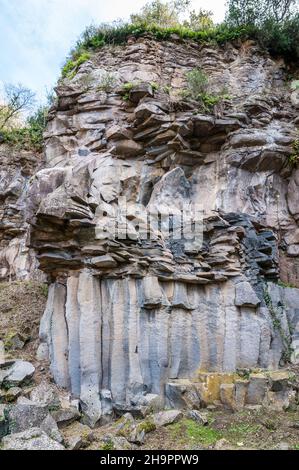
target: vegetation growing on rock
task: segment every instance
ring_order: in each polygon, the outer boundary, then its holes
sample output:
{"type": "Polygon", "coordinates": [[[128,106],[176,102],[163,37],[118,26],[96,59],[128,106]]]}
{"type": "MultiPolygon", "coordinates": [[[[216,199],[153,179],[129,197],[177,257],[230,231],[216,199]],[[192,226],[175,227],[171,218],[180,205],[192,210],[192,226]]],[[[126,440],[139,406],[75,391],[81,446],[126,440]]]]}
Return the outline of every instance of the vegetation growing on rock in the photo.
{"type": "Polygon", "coordinates": [[[36,103],[35,94],[30,90],[20,84],[16,85],[7,84],[4,88],[4,94],[0,108],[0,142],[12,145],[17,149],[41,151],[43,146],[43,135],[46,125],[48,110],[52,97],[48,96],[49,106],[39,106],[34,112],[33,110],[36,103]]]}
{"type": "Polygon", "coordinates": [[[213,24],[211,12],[203,10],[198,12],[190,11],[190,0],[175,0],[165,4],[159,0],[155,0],[145,5],[139,14],[132,14],[129,22],[117,21],[111,24],[102,24],[97,27],[93,25],[86,28],[76,45],[65,65],[62,72],[63,77],[71,76],[82,63],[89,59],[89,53],[107,45],[115,45],[125,43],[130,36],[137,38],[146,35],[150,35],[157,40],[167,40],[176,38],[183,40],[189,39],[201,43],[212,43],[223,44],[230,41],[252,39],[256,41],[273,55],[282,57],[288,62],[296,63],[299,57],[299,15],[295,0],[281,0],[274,2],[270,0],[228,0],[227,5],[226,19],[220,24],[213,24]]]}
{"type": "Polygon", "coordinates": [[[187,87],[182,91],[182,95],[184,98],[191,99],[195,100],[199,105],[200,111],[204,112],[209,113],[213,110],[215,106],[224,101],[230,98],[225,89],[218,93],[214,93],[209,90],[209,81],[207,75],[200,69],[196,69],[196,68],[186,74],[187,83],[187,87]]]}

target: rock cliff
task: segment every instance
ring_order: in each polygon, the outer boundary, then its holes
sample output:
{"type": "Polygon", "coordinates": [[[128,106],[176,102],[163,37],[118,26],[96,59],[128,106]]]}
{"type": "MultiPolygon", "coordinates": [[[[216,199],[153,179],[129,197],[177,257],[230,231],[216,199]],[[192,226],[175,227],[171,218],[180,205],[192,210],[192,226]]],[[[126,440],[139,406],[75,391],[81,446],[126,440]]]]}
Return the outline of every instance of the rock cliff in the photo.
{"type": "Polygon", "coordinates": [[[26,221],[27,195],[31,179],[36,172],[43,166],[43,159],[42,155],[5,145],[0,143],[0,281],[9,280],[21,279],[25,280],[43,278],[42,272],[38,270],[38,264],[34,252],[27,247],[26,243],[29,225],[26,221]]]}
{"type": "Polygon", "coordinates": [[[55,381],[79,398],[90,423],[106,419],[113,411],[138,408],[158,399],[170,407],[188,395],[199,401],[203,399],[202,373],[232,374],[241,369],[277,369],[290,361],[299,362],[299,170],[290,164],[293,143],[298,137],[298,97],[287,88],[287,71],[283,63],[272,59],[250,42],[241,45],[203,46],[187,41],[156,42],[148,36],[136,41],[131,38],[126,46],[104,47],[81,66],[74,78],[61,80],[57,88],[58,102],[51,110],[45,138],[46,166],[34,175],[27,193],[27,219],[31,226],[28,243],[50,283],[47,306],[41,322],[39,357],[49,357],[55,381]],[[185,87],[186,73],[199,66],[209,77],[211,89],[216,92],[226,88],[230,96],[213,114],[204,114],[195,103],[182,99],[180,92],[185,87]],[[201,214],[200,225],[194,215],[194,207],[201,214]]]}

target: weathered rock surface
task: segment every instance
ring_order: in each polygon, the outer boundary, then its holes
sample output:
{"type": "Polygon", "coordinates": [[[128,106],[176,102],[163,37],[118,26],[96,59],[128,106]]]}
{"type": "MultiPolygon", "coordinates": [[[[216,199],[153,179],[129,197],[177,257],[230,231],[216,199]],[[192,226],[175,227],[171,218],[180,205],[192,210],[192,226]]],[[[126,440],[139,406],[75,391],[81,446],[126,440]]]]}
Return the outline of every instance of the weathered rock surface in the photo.
{"type": "Polygon", "coordinates": [[[39,168],[43,165],[42,155],[22,150],[18,150],[0,143],[0,280],[24,279],[38,279],[43,277],[42,274],[38,269],[38,264],[33,251],[26,246],[26,241],[28,230],[28,222],[26,222],[27,197],[27,193],[31,179],[39,168]]]}
{"type": "Polygon", "coordinates": [[[38,428],[32,428],[23,432],[7,436],[2,439],[2,450],[64,450],[63,446],[54,440],[49,437],[45,432],[38,428]]]}
{"type": "Polygon", "coordinates": [[[18,360],[13,362],[10,366],[6,368],[1,371],[1,377],[0,384],[7,388],[17,387],[25,383],[29,382],[33,375],[35,371],[34,365],[26,361],[18,360]]]}
{"type": "MultiPolygon", "coordinates": [[[[201,383],[198,371],[231,375],[238,369],[277,369],[290,360],[299,362],[299,248],[298,170],[288,165],[293,143],[297,137],[296,109],[286,85],[287,77],[283,64],[264,55],[251,43],[213,47],[184,42],[158,42],[142,37],[135,44],[115,48],[104,48],[80,68],[74,79],[61,81],[57,87],[58,101],[51,111],[45,138],[46,168],[36,173],[28,190],[27,214],[31,227],[27,246],[34,249],[41,269],[51,282],[47,305],[40,327],[41,357],[49,357],[55,382],[78,398],[87,423],[107,422],[115,411],[141,412],[149,395],[160,396],[163,405],[193,409],[209,402],[211,377],[201,383]],[[205,115],[180,98],[180,91],[185,85],[185,74],[195,67],[201,67],[209,76],[212,91],[228,88],[231,99],[213,114],[205,115]],[[114,74],[117,85],[110,93],[99,92],[99,81],[107,71],[114,74]],[[128,102],[123,99],[123,84],[132,83],[128,102]],[[292,286],[277,285],[278,279],[292,286]],[[88,90],[83,84],[88,76],[88,90]],[[184,217],[191,213],[189,223],[184,217]],[[159,85],[153,90],[152,81],[159,85]]],[[[231,407],[263,401],[261,382],[246,384],[228,379],[221,385],[218,381],[216,399],[231,407]]]]}
{"type": "Polygon", "coordinates": [[[172,424],[180,420],[183,416],[182,412],[178,410],[169,410],[165,411],[162,411],[153,415],[153,420],[154,424],[158,427],[165,426],[172,424]]]}

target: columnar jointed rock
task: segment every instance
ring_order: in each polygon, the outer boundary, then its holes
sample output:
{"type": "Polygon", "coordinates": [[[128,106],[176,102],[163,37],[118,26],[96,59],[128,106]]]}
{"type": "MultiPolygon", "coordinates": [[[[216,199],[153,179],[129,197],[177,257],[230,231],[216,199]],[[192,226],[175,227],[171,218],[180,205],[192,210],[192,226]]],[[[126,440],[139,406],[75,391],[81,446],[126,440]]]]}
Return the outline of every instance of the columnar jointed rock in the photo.
{"type": "MultiPolygon", "coordinates": [[[[189,42],[179,43],[159,42],[141,38],[134,44],[112,50],[106,47],[80,68],[74,79],[62,81],[57,88],[58,102],[51,112],[46,135],[47,168],[37,173],[30,189],[29,215],[31,224],[30,244],[36,251],[41,267],[51,278],[48,303],[41,325],[42,353],[48,352],[55,381],[81,399],[82,408],[91,424],[111,415],[113,407],[118,410],[139,408],[146,394],[158,394],[167,404],[200,400],[181,381],[195,381],[199,370],[232,372],[239,368],[277,368],[286,357],[286,346],[295,349],[292,359],[298,358],[298,341],[295,333],[298,323],[299,290],[273,286],[279,277],[299,287],[297,173],[287,164],[296,135],[296,110],[284,85],[286,78],[282,65],[263,55],[251,44],[210,48],[189,42]],[[186,72],[200,66],[209,76],[212,89],[217,90],[226,85],[232,98],[215,115],[198,113],[197,106],[180,98],[186,72]],[[100,91],[102,78],[108,70],[115,75],[117,85],[111,93],[100,91]],[[130,82],[129,102],[123,99],[125,82],[130,82]],[[202,224],[197,225],[194,210],[203,211],[202,224]],[[191,396],[180,401],[175,393],[179,390],[191,396]],[[193,209],[190,225],[182,217],[193,209]],[[283,301],[284,313],[275,317],[283,301]]],[[[222,394],[227,396],[231,387],[223,387],[222,394]]]]}

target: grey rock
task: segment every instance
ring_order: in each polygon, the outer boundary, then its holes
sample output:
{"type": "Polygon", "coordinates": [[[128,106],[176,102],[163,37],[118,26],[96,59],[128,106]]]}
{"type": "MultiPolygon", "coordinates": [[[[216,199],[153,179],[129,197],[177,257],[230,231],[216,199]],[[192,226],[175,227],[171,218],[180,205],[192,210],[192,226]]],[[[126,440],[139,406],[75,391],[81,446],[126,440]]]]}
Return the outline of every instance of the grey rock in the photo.
{"type": "Polygon", "coordinates": [[[187,383],[173,382],[171,383],[167,383],[165,387],[165,393],[167,401],[170,407],[175,408],[194,408],[198,409],[201,407],[202,401],[199,393],[197,389],[192,383],[187,383]]]}
{"type": "Polygon", "coordinates": [[[11,408],[9,412],[9,428],[11,433],[18,433],[26,430],[32,427],[40,427],[42,422],[47,418],[48,412],[47,406],[43,405],[39,405],[27,399],[26,403],[18,403],[11,408]]]}
{"type": "Polygon", "coordinates": [[[204,426],[208,425],[208,420],[206,416],[203,412],[199,412],[198,410],[188,410],[186,414],[186,417],[193,420],[199,424],[200,425],[204,426]]]}
{"type": "Polygon", "coordinates": [[[143,444],[145,439],[145,435],[146,433],[143,427],[139,423],[135,422],[134,418],[130,413],[126,413],[119,421],[116,426],[117,432],[117,436],[124,438],[131,443],[139,444],[143,444]]]}
{"type": "Polygon", "coordinates": [[[141,415],[145,416],[151,413],[156,412],[162,409],[163,409],[163,399],[160,395],[156,394],[152,394],[148,393],[149,394],[143,395],[137,400],[137,407],[140,407],[141,415]]]}
{"type": "Polygon", "coordinates": [[[147,97],[152,97],[153,95],[153,91],[152,86],[148,83],[140,83],[140,84],[133,86],[129,93],[129,98],[134,104],[138,104],[139,101],[144,97],[149,96],[147,97]]]}
{"type": "Polygon", "coordinates": [[[30,400],[38,404],[47,405],[48,408],[52,410],[60,406],[59,392],[56,386],[52,384],[46,382],[42,382],[30,392],[30,400]]]}
{"type": "Polygon", "coordinates": [[[47,434],[40,429],[35,427],[25,431],[7,436],[2,439],[2,450],[64,450],[63,446],[54,440],[50,438],[47,434]]]}
{"type": "Polygon", "coordinates": [[[168,411],[163,411],[153,414],[152,417],[153,421],[157,427],[168,426],[166,425],[172,424],[178,421],[183,417],[183,413],[179,410],[166,410],[168,411]]]}
{"type": "Polygon", "coordinates": [[[265,398],[268,383],[268,379],[265,376],[261,375],[251,375],[250,380],[247,391],[247,397],[246,402],[251,405],[262,405],[265,398]]]}
{"type": "Polygon", "coordinates": [[[53,417],[52,417],[49,413],[45,419],[44,419],[40,425],[41,430],[45,432],[52,439],[60,443],[64,442],[63,441],[63,437],[59,431],[57,424],[53,417]]]}
{"type": "Polygon", "coordinates": [[[51,412],[52,417],[53,417],[57,424],[59,428],[62,428],[79,419],[80,419],[81,415],[77,409],[73,407],[69,407],[67,408],[62,408],[51,412]]]}
{"type": "MultiPolygon", "coordinates": [[[[281,62],[257,52],[256,45],[248,44],[240,61],[240,49],[233,44],[223,49],[204,45],[200,51],[172,37],[170,43],[143,37],[110,51],[102,50],[80,67],[72,80],[63,80],[58,87],[58,103],[51,109],[45,136],[46,167],[37,172],[39,156],[0,148],[1,176],[0,180],[1,210],[0,258],[1,278],[12,279],[34,275],[37,258],[42,272],[51,280],[47,305],[41,322],[39,358],[48,359],[55,382],[80,400],[85,422],[92,426],[107,423],[115,412],[128,410],[141,415],[149,405],[141,400],[148,393],[160,396],[165,407],[196,409],[209,400],[202,382],[194,382],[198,371],[233,373],[239,368],[272,370],[281,366],[284,346],[263,296],[263,288],[268,285],[275,308],[285,305],[281,317],[283,331],[290,340],[291,362],[298,363],[298,290],[270,285],[279,279],[299,287],[298,272],[299,172],[286,165],[298,122],[289,91],[282,87],[286,75],[281,62]],[[217,104],[213,114],[199,114],[197,103],[179,99],[179,91],[185,87],[186,73],[197,66],[208,70],[211,89],[215,93],[221,80],[229,84],[232,102],[217,104]],[[192,227],[178,216],[186,209],[199,205],[204,208],[202,233],[191,239],[192,227]],[[100,80],[108,71],[116,75],[117,87],[106,94],[97,90],[100,80]],[[121,83],[132,82],[131,101],[124,102],[121,83]],[[149,230],[144,226],[148,216],[164,212],[163,216],[149,230]],[[125,215],[115,210],[123,197],[129,204],[125,215]],[[135,215],[133,205],[141,203],[148,213],[135,215]],[[153,98],[150,82],[157,82],[159,89],[153,98]],[[122,229],[118,237],[114,232],[114,222],[122,229]],[[30,240],[31,249],[24,255],[26,240],[30,240]],[[167,208],[176,212],[168,217],[167,208]]],[[[237,383],[234,387],[222,387],[222,399],[239,407],[246,406],[247,387],[237,383]]],[[[262,392],[250,385],[249,400],[267,402],[262,392]]],[[[279,391],[267,391],[268,402],[278,399],[279,391]]]]}
{"type": "Polygon", "coordinates": [[[126,438],[118,436],[115,436],[111,438],[111,440],[114,450],[132,450],[135,448],[126,438]]]}
{"type": "Polygon", "coordinates": [[[30,363],[22,360],[18,360],[6,371],[3,381],[4,386],[7,388],[20,386],[30,381],[35,371],[34,366],[30,363]]]}
{"type": "Polygon", "coordinates": [[[236,288],[235,305],[238,306],[257,307],[260,303],[260,301],[249,282],[245,281],[237,284],[236,283],[236,288]]]}

